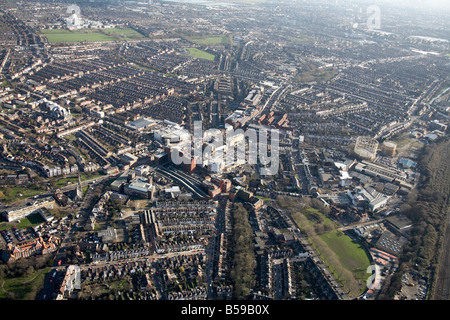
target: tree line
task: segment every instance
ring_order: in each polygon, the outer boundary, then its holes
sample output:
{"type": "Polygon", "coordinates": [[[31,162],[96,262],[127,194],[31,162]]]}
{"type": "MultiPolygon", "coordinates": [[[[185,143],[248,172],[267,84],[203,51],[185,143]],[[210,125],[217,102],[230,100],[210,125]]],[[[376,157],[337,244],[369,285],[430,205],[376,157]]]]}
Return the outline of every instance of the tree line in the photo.
{"type": "Polygon", "coordinates": [[[248,219],[248,213],[241,203],[234,203],[232,210],[232,220],[233,232],[231,242],[231,246],[232,266],[230,276],[233,283],[233,299],[244,299],[249,296],[250,290],[255,284],[255,277],[254,270],[256,266],[254,251],[253,236],[253,231],[248,219]]]}
{"type": "Polygon", "coordinates": [[[401,278],[404,273],[410,270],[416,271],[429,279],[428,284],[432,285],[435,279],[439,264],[447,222],[450,190],[450,164],[448,160],[450,156],[450,141],[444,137],[433,143],[424,147],[419,158],[419,168],[422,175],[418,188],[414,190],[408,195],[407,200],[401,207],[401,212],[411,219],[414,224],[408,242],[403,248],[400,258],[399,271],[392,277],[390,286],[379,297],[390,299],[401,289],[401,278]]]}

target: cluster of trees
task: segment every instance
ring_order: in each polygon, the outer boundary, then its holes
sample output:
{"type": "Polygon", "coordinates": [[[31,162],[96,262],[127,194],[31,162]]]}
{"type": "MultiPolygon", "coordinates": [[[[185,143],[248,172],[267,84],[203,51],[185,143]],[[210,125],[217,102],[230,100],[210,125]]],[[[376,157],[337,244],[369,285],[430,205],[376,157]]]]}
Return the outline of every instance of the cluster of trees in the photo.
{"type": "Polygon", "coordinates": [[[65,263],[68,264],[77,264],[85,263],[85,257],[82,253],[79,245],[73,245],[71,248],[71,250],[66,250],[65,263]]]}
{"type": "Polygon", "coordinates": [[[0,264],[0,279],[11,278],[23,277],[32,274],[36,270],[51,266],[53,262],[50,255],[41,255],[39,256],[33,256],[17,260],[17,261],[0,264]]]}
{"type": "Polygon", "coordinates": [[[248,219],[248,213],[241,203],[237,203],[233,205],[232,212],[232,217],[233,233],[231,241],[231,246],[232,266],[230,274],[233,285],[233,299],[245,299],[250,294],[250,290],[255,284],[255,276],[254,271],[256,264],[254,252],[253,235],[253,231],[248,219]]]}
{"type": "Polygon", "coordinates": [[[295,293],[297,298],[301,300],[310,299],[316,299],[320,297],[320,290],[317,290],[318,286],[316,284],[318,280],[318,276],[317,273],[311,272],[306,267],[305,263],[292,263],[293,271],[295,275],[296,291],[295,293]]]}
{"type": "MultiPolygon", "coordinates": [[[[175,276],[176,274],[176,279],[173,280],[173,282],[166,282],[164,292],[181,292],[186,291],[197,288],[204,288],[205,286],[202,276],[197,275],[193,268],[181,266],[180,267],[173,269],[175,276]]],[[[137,284],[135,287],[138,288],[137,284]]],[[[155,290],[154,286],[152,289],[155,290]]]]}
{"type": "Polygon", "coordinates": [[[118,218],[123,208],[123,206],[120,202],[109,199],[106,204],[106,208],[108,213],[113,217],[111,218],[118,218]]]}
{"type": "Polygon", "coordinates": [[[420,187],[417,192],[410,197],[405,212],[408,216],[415,224],[410,241],[404,251],[403,257],[405,262],[407,261],[418,265],[418,271],[423,271],[437,263],[436,258],[439,240],[445,229],[446,223],[445,224],[448,209],[450,184],[450,165],[447,160],[450,155],[450,142],[446,141],[435,145],[427,146],[424,151],[424,154],[420,163],[423,171],[423,180],[420,187]]]}
{"type": "Polygon", "coordinates": [[[330,208],[324,205],[322,201],[316,198],[311,198],[305,197],[301,198],[297,198],[286,196],[279,195],[276,198],[277,205],[283,208],[294,208],[297,212],[309,208],[313,208],[317,210],[321,213],[326,216],[330,214],[330,208]]]}
{"type": "Polygon", "coordinates": [[[80,293],[78,298],[81,300],[129,300],[138,298],[134,296],[137,292],[133,290],[133,286],[132,282],[131,277],[127,277],[123,278],[119,278],[115,279],[107,284],[100,281],[99,280],[83,281],[82,285],[82,289],[80,293]]]}
{"type": "Polygon", "coordinates": [[[52,255],[44,255],[40,256],[34,256],[17,260],[17,261],[0,264],[0,284],[4,285],[6,279],[13,279],[14,284],[11,289],[2,288],[5,294],[4,297],[9,300],[26,299],[33,299],[42,287],[42,282],[38,279],[37,281],[33,281],[37,275],[37,271],[41,272],[46,272],[45,269],[51,266],[53,262],[52,255]]]}
{"type": "Polygon", "coordinates": [[[411,233],[408,243],[404,246],[400,260],[401,264],[398,272],[393,278],[391,284],[382,297],[391,298],[400,290],[401,283],[400,279],[403,273],[408,270],[413,269],[418,272],[429,277],[432,281],[435,277],[442,249],[443,236],[447,226],[447,220],[450,190],[450,164],[448,160],[450,156],[450,141],[443,139],[423,148],[419,163],[422,174],[422,179],[417,190],[410,193],[405,204],[401,207],[401,211],[410,219],[414,222],[414,227],[411,233]]]}
{"type": "Polygon", "coordinates": [[[309,235],[316,234],[320,234],[334,230],[336,228],[335,224],[325,220],[324,218],[330,214],[330,208],[324,205],[319,199],[313,198],[296,198],[285,196],[277,196],[276,201],[279,206],[290,211],[292,217],[300,228],[309,235]]]}
{"type": "Polygon", "coordinates": [[[296,212],[291,212],[292,217],[295,221],[298,226],[309,236],[314,236],[322,234],[328,232],[333,231],[336,227],[334,223],[325,221],[323,217],[312,211],[303,210],[296,212]]]}

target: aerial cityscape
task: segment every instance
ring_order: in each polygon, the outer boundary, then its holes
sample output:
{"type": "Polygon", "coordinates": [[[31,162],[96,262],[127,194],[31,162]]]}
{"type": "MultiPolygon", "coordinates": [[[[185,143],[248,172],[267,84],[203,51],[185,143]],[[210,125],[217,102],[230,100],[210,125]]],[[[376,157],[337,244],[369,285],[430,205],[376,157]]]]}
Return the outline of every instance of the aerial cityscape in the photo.
{"type": "MultiPolygon", "coordinates": [[[[450,300],[450,240],[449,217],[450,173],[450,7],[444,1],[320,0],[139,0],[4,0],[0,5],[0,300],[171,300],[175,301],[378,300],[450,300]]],[[[190,305],[179,314],[243,313],[242,309],[197,309],[190,305]]],[[[270,313],[266,305],[255,305],[251,313],[270,313]]]]}

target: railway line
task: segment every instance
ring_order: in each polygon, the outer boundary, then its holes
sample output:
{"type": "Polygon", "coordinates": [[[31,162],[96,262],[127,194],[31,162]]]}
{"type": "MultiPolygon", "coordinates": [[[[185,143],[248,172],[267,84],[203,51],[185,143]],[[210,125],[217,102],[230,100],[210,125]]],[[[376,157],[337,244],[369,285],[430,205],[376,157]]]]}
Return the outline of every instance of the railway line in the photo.
{"type": "Polygon", "coordinates": [[[200,188],[200,182],[195,180],[196,179],[191,178],[186,175],[180,173],[179,171],[167,169],[165,168],[159,167],[155,169],[158,173],[162,174],[172,180],[174,180],[180,183],[188,190],[193,193],[193,194],[196,198],[205,199],[210,197],[200,188]]]}

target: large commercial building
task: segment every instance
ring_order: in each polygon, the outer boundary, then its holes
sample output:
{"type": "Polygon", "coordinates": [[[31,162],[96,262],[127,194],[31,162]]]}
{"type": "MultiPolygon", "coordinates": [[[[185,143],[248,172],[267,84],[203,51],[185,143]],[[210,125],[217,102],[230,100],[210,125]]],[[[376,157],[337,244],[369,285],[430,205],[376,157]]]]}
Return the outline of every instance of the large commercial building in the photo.
{"type": "Polygon", "coordinates": [[[27,242],[14,245],[15,244],[8,244],[7,249],[3,251],[2,255],[3,261],[14,261],[23,258],[25,258],[36,255],[47,254],[56,251],[58,247],[59,239],[50,235],[45,241],[42,237],[39,237],[27,242]]]}
{"type": "Polygon", "coordinates": [[[124,193],[128,195],[140,197],[148,199],[152,199],[153,197],[154,190],[154,186],[146,181],[142,179],[137,179],[132,181],[124,187],[124,193]]]}
{"type": "Polygon", "coordinates": [[[25,205],[9,208],[5,210],[2,214],[8,222],[19,220],[24,218],[33,213],[37,213],[39,209],[44,208],[53,208],[56,202],[53,197],[47,197],[42,199],[41,199],[30,202],[25,205]]]}
{"type": "Polygon", "coordinates": [[[156,123],[154,120],[146,118],[142,118],[135,121],[126,124],[126,128],[127,127],[133,130],[138,131],[144,130],[157,124],[156,123]]]}

